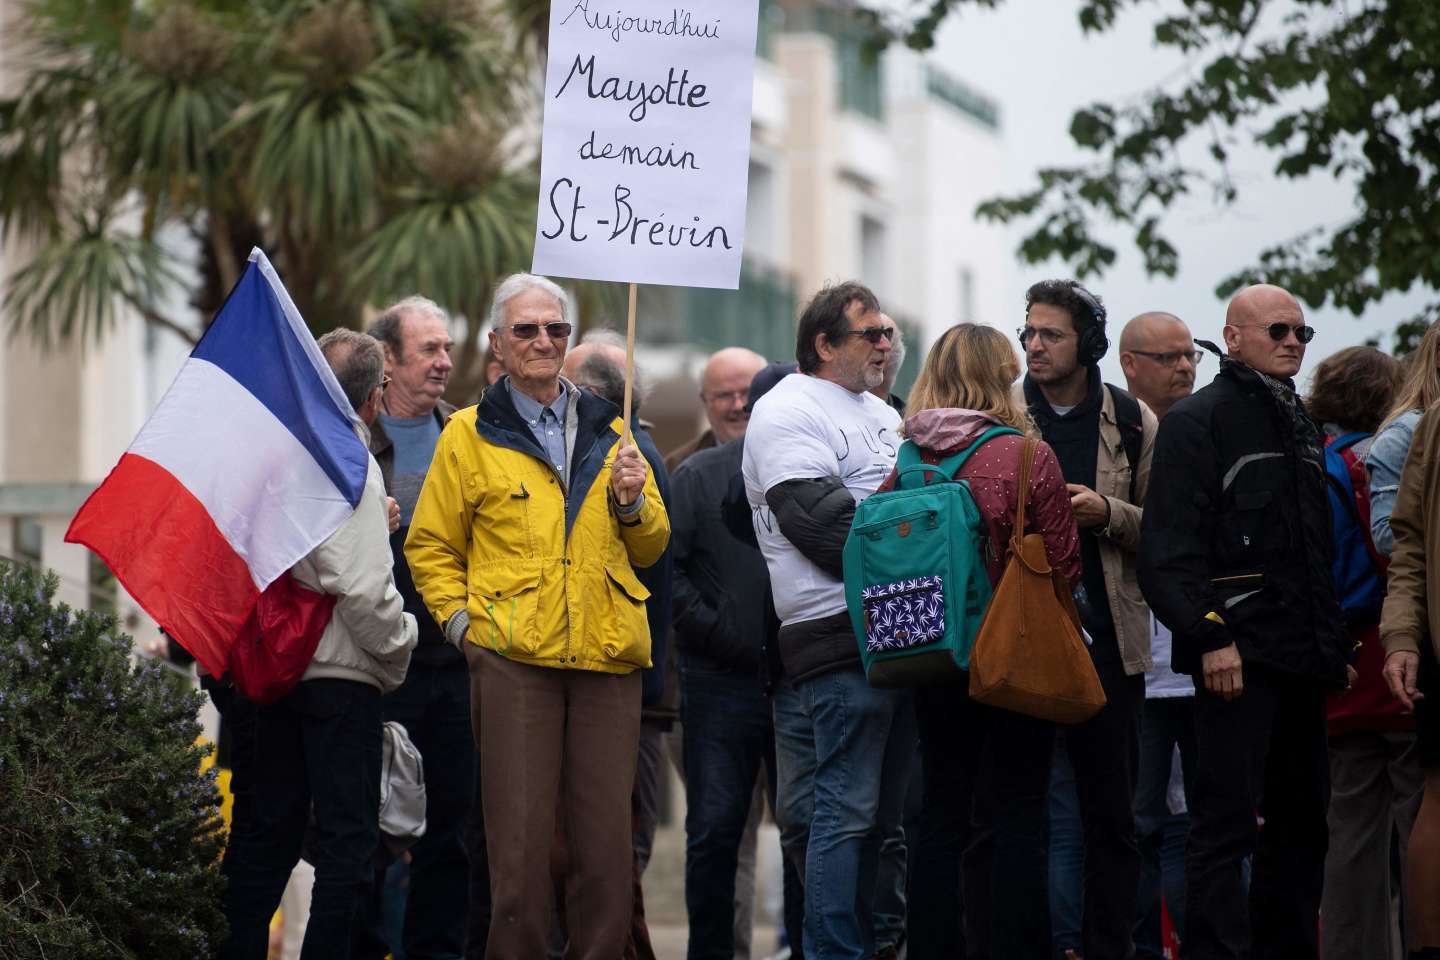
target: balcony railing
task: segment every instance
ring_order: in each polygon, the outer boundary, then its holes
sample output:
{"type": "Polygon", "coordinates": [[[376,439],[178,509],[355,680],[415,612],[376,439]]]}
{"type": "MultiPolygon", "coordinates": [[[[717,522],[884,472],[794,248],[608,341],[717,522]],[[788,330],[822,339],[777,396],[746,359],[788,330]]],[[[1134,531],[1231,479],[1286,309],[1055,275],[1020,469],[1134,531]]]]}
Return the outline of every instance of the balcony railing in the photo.
{"type": "Polygon", "coordinates": [[[794,281],[788,274],[747,260],[742,268],[739,290],[686,288],[683,305],[688,343],[704,351],[712,351],[728,346],[744,346],[772,360],[793,360],[795,345],[796,299],[794,281]]]}

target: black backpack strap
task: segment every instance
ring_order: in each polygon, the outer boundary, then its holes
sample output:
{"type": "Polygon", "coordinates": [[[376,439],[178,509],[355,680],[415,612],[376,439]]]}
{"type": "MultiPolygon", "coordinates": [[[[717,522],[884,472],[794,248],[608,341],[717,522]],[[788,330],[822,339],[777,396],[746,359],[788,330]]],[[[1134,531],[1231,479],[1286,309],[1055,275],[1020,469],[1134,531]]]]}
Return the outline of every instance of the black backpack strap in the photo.
{"type": "Polygon", "coordinates": [[[1129,500],[1132,504],[1136,503],[1136,487],[1138,482],[1139,464],[1143,442],[1143,420],[1139,401],[1130,393],[1111,384],[1106,385],[1111,394],[1118,426],[1122,441],[1131,469],[1129,500]]]}

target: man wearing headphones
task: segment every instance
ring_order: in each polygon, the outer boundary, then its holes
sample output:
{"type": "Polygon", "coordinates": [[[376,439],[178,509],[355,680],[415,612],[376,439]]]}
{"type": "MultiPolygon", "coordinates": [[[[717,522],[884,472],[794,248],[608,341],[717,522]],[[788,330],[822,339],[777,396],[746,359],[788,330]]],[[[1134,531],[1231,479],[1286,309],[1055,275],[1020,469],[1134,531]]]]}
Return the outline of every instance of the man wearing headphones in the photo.
{"type": "Polygon", "coordinates": [[[1099,299],[1072,280],[1047,280],[1032,285],[1026,293],[1026,320],[1018,335],[1026,354],[1027,374],[1023,381],[1024,400],[1043,437],[1057,454],[1070,492],[1081,541],[1085,600],[1080,610],[1094,663],[1108,703],[1093,719],[1061,730],[1058,752],[1073,766],[1084,839],[1084,902],[1079,954],[1090,960],[1114,960],[1134,956],[1132,936],[1140,868],[1134,828],[1133,799],[1138,763],[1139,716],[1144,697],[1144,673],[1151,668],[1149,616],[1136,581],[1136,556],[1157,420],[1145,405],[1121,389],[1102,382],[1098,364],[1108,348],[1104,308],[1099,299]]]}

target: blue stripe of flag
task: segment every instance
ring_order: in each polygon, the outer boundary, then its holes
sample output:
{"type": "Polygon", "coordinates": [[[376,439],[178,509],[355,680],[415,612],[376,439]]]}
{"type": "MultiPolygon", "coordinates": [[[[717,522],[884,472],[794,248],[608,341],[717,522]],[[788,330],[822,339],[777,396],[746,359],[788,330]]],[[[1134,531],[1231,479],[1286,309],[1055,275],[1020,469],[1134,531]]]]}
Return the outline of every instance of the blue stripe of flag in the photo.
{"type": "Polygon", "coordinates": [[[297,340],[282,307],[257,265],[251,262],[191,356],[213,363],[250,391],[305,447],[350,504],[357,506],[364,488],[368,466],[368,453],[349,422],[348,411],[341,411],[322,381],[309,354],[297,340]]]}

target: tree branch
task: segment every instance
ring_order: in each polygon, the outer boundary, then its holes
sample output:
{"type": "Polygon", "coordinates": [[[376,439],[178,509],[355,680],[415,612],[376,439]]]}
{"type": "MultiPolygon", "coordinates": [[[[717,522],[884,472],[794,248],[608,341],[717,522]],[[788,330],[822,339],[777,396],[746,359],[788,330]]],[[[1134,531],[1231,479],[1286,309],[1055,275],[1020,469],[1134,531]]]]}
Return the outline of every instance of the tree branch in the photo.
{"type": "Polygon", "coordinates": [[[180,337],[193,348],[198,342],[198,336],[191,330],[163,316],[143,303],[131,293],[127,292],[122,295],[128,304],[139,313],[146,322],[171,332],[180,337]]]}

